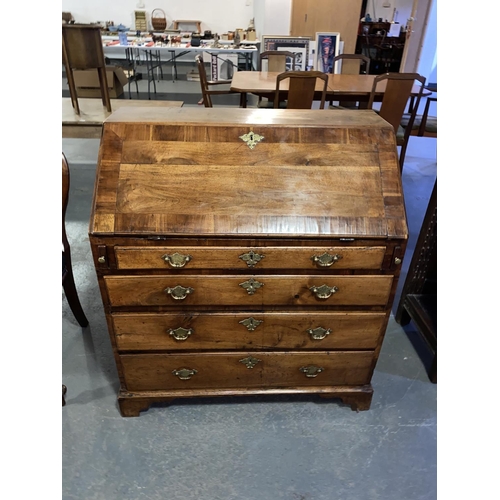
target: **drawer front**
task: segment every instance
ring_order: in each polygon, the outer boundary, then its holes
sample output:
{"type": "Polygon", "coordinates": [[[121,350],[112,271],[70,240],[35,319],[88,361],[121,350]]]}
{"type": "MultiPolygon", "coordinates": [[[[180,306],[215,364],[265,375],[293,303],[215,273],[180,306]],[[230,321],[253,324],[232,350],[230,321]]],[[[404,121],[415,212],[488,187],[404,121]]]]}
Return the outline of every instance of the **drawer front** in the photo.
{"type": "Polygon", "coordinates": [[[376,247],[255,247],[251,248],[203,247],[131,247],[117,246],[115,250],[117,269],[163,269],[168,270],[193,269],[311,269],[333,270],[340,269],[381,269],[386,247],[382,246],[376,247]]]}
{"type": "Polygon", "coordinates": [[[273,353],[254,352],[195,354],[133,354],[120,356],[127,391],[146,391],[180,389],[227,388],[255,387],[357,385],[368,384],[373,355],[371,351],[345,352],[314,352],[273,353]]]}
{"type": "Polygon", "coordinates": [[[357,306],[386,305],[390,294],[393,277],[376,275],[356,276],[307,276],[293,277],[271,276],[200,276],[184,275],[179,277],[171,276],[105,276],[104,279],[112,306],[183,306],[187,305],[200,306],[236,305],[243,306],[284,305],[294,306],[305,305],[317,306],[322,305],[350,305],[357,306]]]}
{"type": "Polygon", "coordinates": [[[374,349],[385,322],[386,313],[316,313],[312,314],[296,313],[187,313],[181,314],[152,314],[146,313],[138,314],[120,313],[112,315],[117,346],[119,350],[166,350],[170,351],[195,350],[241,350],[265,348],[306,349],[374,349]]]}

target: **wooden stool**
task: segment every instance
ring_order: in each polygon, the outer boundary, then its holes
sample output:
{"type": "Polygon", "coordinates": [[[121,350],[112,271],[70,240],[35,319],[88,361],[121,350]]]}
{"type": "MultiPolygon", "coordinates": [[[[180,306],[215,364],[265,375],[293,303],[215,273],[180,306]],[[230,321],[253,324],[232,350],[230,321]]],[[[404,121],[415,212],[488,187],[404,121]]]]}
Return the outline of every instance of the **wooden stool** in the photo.
{"type": "Polygon", "coordinates": [[[98,73],[102,100],[108,111],[112,111],[106,75],[105,61],[100,27],[92,25],[62,25],[62,51],[63,61],[68,79],[68,82],[72,103],[76,113],[80,115],[76,88],[73,74],[73,70],[79,70],[96,69],[98,73]]]}

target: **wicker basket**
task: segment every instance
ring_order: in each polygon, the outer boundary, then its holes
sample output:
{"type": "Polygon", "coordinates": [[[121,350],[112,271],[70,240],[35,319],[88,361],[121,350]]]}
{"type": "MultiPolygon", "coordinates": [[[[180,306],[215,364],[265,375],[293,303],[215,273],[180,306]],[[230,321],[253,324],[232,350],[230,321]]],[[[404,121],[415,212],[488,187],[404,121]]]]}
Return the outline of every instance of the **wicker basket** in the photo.
{"type": "Polygon", "coordinates": [[[165,13],[162,9],[154,9],[151,14],[151,23],[154,30],[161,31],[165,30],[167,26],[167,21],[165,13]],[[159,16],[155,17],[155,12],[159,12],[160,14],[159,16]]]}

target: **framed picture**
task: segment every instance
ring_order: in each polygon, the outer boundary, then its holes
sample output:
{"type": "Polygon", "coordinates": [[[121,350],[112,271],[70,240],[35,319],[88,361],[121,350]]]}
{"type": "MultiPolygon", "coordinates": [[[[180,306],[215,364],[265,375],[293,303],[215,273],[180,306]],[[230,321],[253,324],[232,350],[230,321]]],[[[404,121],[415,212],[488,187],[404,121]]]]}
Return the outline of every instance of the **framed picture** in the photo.
{"type": "Polygon", "coordinates": [[[214,53],[210,54],[211,68],[211,80],[215,81],[222,80],[231,80],[233,76],[234,72],[238,71],[238,54],[223,53],[219,55],[214,53]]]}
{"type": "Polygon", "coordinates": [[[316,35],[316,48],[314,60],[314,68],[325,73],[337,73],[338,71],[337,65],[333,69],[333,58],[339,54],[340,36],[340,32],[332,33],[318,32],[316,35]]]}
{"type": "MultiPolygon", "coordinates": [[[[276,50],[289,51],[296,54],[296,70],[301,71],[305,71],[307,68],[309,57],[309,48],[311,37],[272,36],[264,35],[262,38],[262,52],[267,51],[276,50]]],[[[292,69],[292,63],[291,58],[287,58],[287,70],[292,69]]]]}

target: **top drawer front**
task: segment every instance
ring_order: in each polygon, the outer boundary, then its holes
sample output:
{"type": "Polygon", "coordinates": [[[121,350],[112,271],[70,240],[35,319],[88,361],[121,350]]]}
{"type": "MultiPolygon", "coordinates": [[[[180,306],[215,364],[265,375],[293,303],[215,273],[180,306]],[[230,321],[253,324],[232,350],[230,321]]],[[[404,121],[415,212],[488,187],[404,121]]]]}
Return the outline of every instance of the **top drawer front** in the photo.
{"type": "Polygon", "coordinates": [[[386,247],[382,246],[372,247],[256,247],[249,248],[241,247],[134,247],[116,246],[115,251],[118,269],[162,269],[166,270],[189,269],[293,269],[320,269],[324,270],[347,269],[381,269],[386,247]]]}

